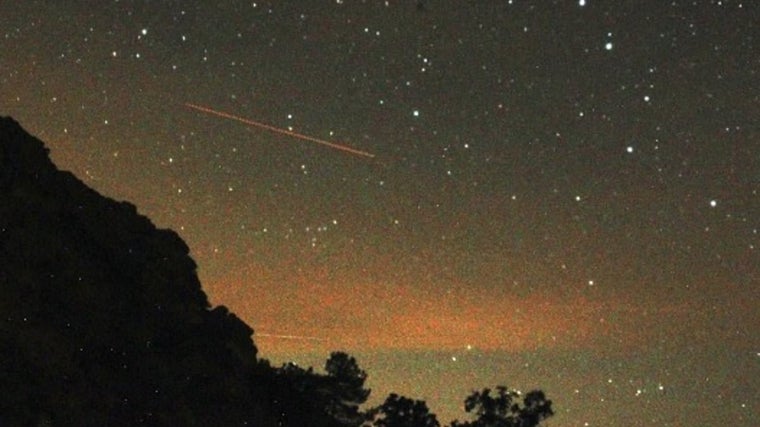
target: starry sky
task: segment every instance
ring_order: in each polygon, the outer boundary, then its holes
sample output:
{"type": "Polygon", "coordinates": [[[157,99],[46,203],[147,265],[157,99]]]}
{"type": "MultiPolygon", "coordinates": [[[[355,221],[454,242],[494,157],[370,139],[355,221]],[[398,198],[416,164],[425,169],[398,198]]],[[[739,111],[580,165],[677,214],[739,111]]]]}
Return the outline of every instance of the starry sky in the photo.
{"type": "Polygon", "coordinates": [[[580,0],[383,1],[379,0],[223,1],[27,0],[0,4],[0,115],[10,115],[49,146],[54,162],[105,195],[133,203],[160,227],[175,229],[189,244],[203,285],[213,304],[225,304],[255,329],[260,355],[276,364],[291,361],[321,367],[332,349],[348,351],[368,372],[375,403],[392,391],[425,400],[443,423],[463,416],[462,401],[472,389],[503,384],[522,390],[542,388],[556,404],[551,426],[716,425],[754,426],[760,411],[760,46],[760,4],[752,1],[580,0]],[[283,132],[294,133],[372,154],[363,156],[283,132]]]}

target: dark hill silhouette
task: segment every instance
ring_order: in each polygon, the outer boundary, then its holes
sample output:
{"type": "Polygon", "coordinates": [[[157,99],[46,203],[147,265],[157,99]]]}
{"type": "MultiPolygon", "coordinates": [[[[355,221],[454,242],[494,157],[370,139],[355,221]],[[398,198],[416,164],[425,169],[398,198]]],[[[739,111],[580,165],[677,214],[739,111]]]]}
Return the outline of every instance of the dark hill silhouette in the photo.
{"type": "MultiPolygon", "coordinates": [[[[324,375],[289,364],[275,369],[265,360],[258,360],[252,329],[224,307],[211,307],[199,281],[187,245],[172,230],[159,230],[131,204],[104,197],[86,186],[72,174],[55,168],[42,142],[27,133],[13,119],[0,117],[0,426],[241,426],[329,427],[362,425],[409,426],[438,424],[423,403],[392,395],[383,406],[362,412],[360,408],[370,394],[363,386],[367,375],[347,353],[334,352],[327,361],[324,375]]],[[[511,403],[512,395],[500,394],[498,399],[490,397],[487,389],[468,398],[466,409],[489,421],[505,414],[489,411],[511,403]]],[[[533,418],[522,426],[532,426],[551,413],[551,401],[540,399],[525,400],[525,412],[533,418]]],[[[508,422],[521,419],[523,410],[515,405],[508,422]]],[[[457,425],[489,425],[478,422],[457,425]]]]}
{"type": "Polygon", "coordinates": [[[28,134],[12,119],[0,118],[0,314],[0,354],[2,358],[0,418],[1,425],[21,425],[49,421],[58,426],[85,422],[92,425],[170,424],[177,421],[181,424],[241,417],[228,409],[229,403],[247,399],[246,375],[255,365],[256,349],[251,339],[252,329],[222,307],[212,309],[198,279],[187,245],[171,230],[159,230],[131,204],[112,200],[90,189],[70,173],[57,170],[42,142],[28,134]]]}

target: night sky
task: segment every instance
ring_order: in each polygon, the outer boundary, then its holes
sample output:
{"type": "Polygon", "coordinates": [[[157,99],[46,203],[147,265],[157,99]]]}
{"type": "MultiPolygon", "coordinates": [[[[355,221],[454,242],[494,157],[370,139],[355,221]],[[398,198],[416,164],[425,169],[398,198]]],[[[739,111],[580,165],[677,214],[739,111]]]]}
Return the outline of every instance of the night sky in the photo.
{"type": "Polygon", "coordinates": [[[463,416],[462,401],[472,389],[501,384],[523,390],[542,388],[555,403],[551,426],[716,425],[755,426],[760,412],[760,13],[757,1],[576,0],[382,1],[378,0],[240,1],[23,1],[0,1],[0,115],[10,115],[49,146],[54,162],[105,195],[133,203],[160,227],[176,229],[191,248],[203,286],[214,304],[225,304],[255,329],[260,355],[278,365],[286,360],[321,367],[332,349],[348,351],[368,372],[375,403],[392,391],[425,400],[443,423],[463,416]],[[187,103],[371,154],[362,155],[188,107],[187,103]]]}

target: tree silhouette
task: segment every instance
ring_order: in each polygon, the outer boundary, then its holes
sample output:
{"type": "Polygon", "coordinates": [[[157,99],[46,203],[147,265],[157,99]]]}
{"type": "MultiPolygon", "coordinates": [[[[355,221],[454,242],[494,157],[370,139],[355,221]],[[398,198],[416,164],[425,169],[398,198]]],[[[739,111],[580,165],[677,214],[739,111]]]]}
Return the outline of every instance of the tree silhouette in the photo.
{"type": "Polygon", "coordinates": [[[268,400],[270,407],[269,412],[273,414],[277,426],[304,426],[304,420],[308,420],[308,426],[359,427],[366,418],[366,414],[359,410],[360,405],[367,400],[370,390],[363,388],[367,376],[366,372],[360,369],[355,359],[344,352],[334,352],[327,361],[325,367],[326,374],[318,374],[311,368],[305,369],[293,363],[288,363],[277,369],[271,369],[266,363],[255,380],[259,395],[268,400]]]}
{"type": "Polygon", "coordinates": [[[520,417],[523,423],[522,426],[537,426],[540,422],[554,414],[551,407],[552,401],[547,399],[543,391],[539,390],[535,390],[526,394],[526,395],[523,401],[523,406],[520,410],[520,417]]]}
{"type": "Polygon", "coordinates": [[[436,418],[436,414],[430,413],[425,401],[415,400],[392,393],[386,399],[382,405],[369,411],[368,415],[373,421],[371,425],[377,427],[439,427],[440,425],[436,418]]]}
{"type": "Polygon", "coordinates": [[[363,388],[367,376],[366,372],[360,369],[355,358],[343,352],[332,352],[324,367],[327,373],[325,386],[322,390],[327,402],[327,412],[345,425],[360,426],[365,417],[359,410],[359,406],[366,402],[371,390],[363,388]]]}
{"type": "Polygon", "coordinates": [[[532,427],[536,426],[545,419],[553,415],[551,400],[547,400],[542,391],[531,391],[525,396],[522,408],[517,401],[521,394],[513,390],[509,390],[503,386],[497,386],[497,395],[491,396],[491,389],[486,388],[481,391],[474,391],[465,401],[465,411],[477,416],[476,420],[462,423],[454,421],[451,427],[532,427]]]}
{"type": "Polygon", "coordinates": [[[312,368],[304,369],[293,363],[288,363],[277,369],[265,368],[262,373],[262,377],[257,378],[255,385],[260,391],[261,397],[268,400],[270,408],[268,412],[273,415],[273,423],[265,425],[275,425],[285,427],[299,427],[303,425],[305,420],[309,420],[309,424],[318,427],[343,427],[343,423],[339,422],[327,412],[328,399],[324,382],[326,377],[315,373],[312,368]]]}

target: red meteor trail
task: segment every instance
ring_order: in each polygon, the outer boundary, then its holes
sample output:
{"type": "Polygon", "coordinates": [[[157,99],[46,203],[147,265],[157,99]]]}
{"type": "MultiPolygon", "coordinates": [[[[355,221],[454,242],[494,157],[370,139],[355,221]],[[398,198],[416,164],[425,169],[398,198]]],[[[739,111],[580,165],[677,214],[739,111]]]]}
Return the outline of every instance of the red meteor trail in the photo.
{"type": "Polygon", "coordinates": [[[334,143],[298,133],[251,120],[228,113],[219,111],[206,107],[185,102],[185,106],[202,112],[237,121],[264,129],[269,131],[278,133],[327,146],[336,149],[356,155],[372,158],[376,155],[363,151],[359,150],[343,145],[334,143]]]}

